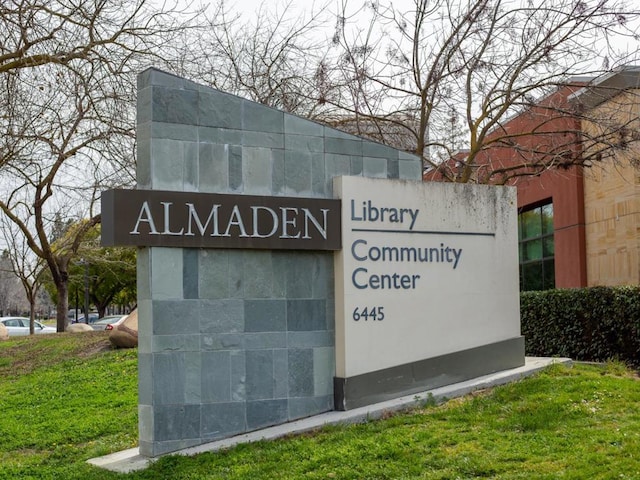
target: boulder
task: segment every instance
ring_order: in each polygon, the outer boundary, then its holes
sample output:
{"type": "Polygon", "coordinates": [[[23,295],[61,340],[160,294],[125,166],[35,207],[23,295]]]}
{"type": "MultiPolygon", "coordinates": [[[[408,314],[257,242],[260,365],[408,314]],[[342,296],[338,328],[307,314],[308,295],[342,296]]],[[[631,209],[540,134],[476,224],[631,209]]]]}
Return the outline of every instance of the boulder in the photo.
{"type": "Polygon", "coordinates": [[[5,325],[1,323],[0,324],[0,341],[9,339],[8,331],[5,325]]]}
{"type": "Polygon", "coordinates": [[[66,329],[67,332],[76,333],[89,331],[93,331],[93,329],[91,326],[84,323],[73,323],[75,324],[70,324],[66,329]]]}
{"type": "Polygon", "coordinates": [[[138,346],[138,321],[137,308],[131,314],[129,314],[123,322],[116,326],[109,332],[109,340],[115,347],[122,348],[133,348],[138,346]]]}

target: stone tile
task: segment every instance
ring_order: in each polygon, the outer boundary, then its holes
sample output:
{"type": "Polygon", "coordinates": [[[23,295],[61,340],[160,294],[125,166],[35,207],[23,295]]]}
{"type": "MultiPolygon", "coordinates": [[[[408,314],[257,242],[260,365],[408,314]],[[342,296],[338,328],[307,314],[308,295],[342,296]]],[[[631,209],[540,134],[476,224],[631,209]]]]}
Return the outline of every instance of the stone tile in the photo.
{"type": "Polygon", "coordinates": [[[273,369],[273,350],[252,350],[245,353],[246,365],[246,400],[273,399],[274,386],[273,369]]]}
{"type": "Polygon", "coordinates": [[[394,179],[400,178],[399,177],[399,160],[395,159],[388,159],[387,162],[387,178],[394,179]]]}
{"type": "Polygon", "coordinates": [[[266,148],[254,148],[246,147],[242,149],[242,154],[243,192],[255,195],[270,195],[272,188],[272,167],[271,150],[266,148]]]}
{"type": "Polygon", "coordinates": [[[239,250],[228,250],[227,255],[229,268],[228,275],[228,289],[230,298],[244,298],[244,278],[243,274],[244,266],[244,260],[243,251],[239,250]]]}
{"type": "Polygon", "coordinates": [[[284,130],[286,134],[304,135],[320,137],[324,137],[324,126],[306,119],[293,115],[285,113],[284,116],[284,130]]]}
{"type": "Polygon", "coordinates": [[[273,397],[277,399],[280,398],[287,398],[289,389],[289,367],[288,350],[285,348],[273,349],[273,356],[274,386],[273,397]]]}
{"type": "Polygon", "coordinates": [[[203,403],[218,403],[231,401],[231,363],[229,351],[202,352],[201,385],[201,397],[203,403]]]}
{"type": "Polygon", "coordinates": [[[351,156],[350,161],[350,174],[354,176],[361,176],[363,173],[363,158],[360,156],[351,156]]]}
{"type": "Polygon", "coordinates": [[[137,308],[138,312],[138,353],[153,353],[153,347],[152,342],[153,336],[153,328],[152,311],[153,313],[152,301],[147,299],[139,299],[137,308]]]}
{"type": "Polygon", "coordinates": [[[420,161],[416,161],[401,160],[399,163],[399,179],[422,180],[422,165],[420,161]]]}
{"type": "Polygon", "coordinates": [[[387,178],[387,160],[383,158],[365,157],[363,160],[363,172],[364,176],[374,178],[387,178]]]}
{"type": "Polygon", "coordinates": [[[311,161],[312,157],[310,153],[306,152],[295,152],[286,150],[284,153],[285,157],[284,163],[285,173],[285,194],[294,196],[299,195],[310,194],[312,190],[311,185],[311,179],[312,175],[311,168],[311,161]]]}
{"type": "Polygon", "coordinates": [[[196,334],[185,335],[187,334],[177,335],[173,334],[171,335],[153,335],[152,337],[153,343],[152,352],[156,353],[180,351],[183,352],[195,352],[200,350],[200,336],[196,334]]]}
{"type": "Polygon", "coordinates": [[[334,296],[326,300],[326,329],[332,332],[335,332],[335,301],[334,296]]]}
{"type": "Polygon", "coordinates": [[[290,299],[295,298],[312,298],[312,286],[314,259],[314,254],[306,252],[288,252],[288,256],[284,259],[286,263],[286,297],[290,299]]]}
{"type": "MultiPolygon", "coordinates": [[[[146,457],[153,457],[159,454],[155,450],[156,443],[144,440],[140,435],[138,443],[139,454],[146,457]]],[[[147,438],[153,438],[152,436],[147,438]]]]}
{"type": "Polygon", "coordinates": [[[296,152],[315,152],[324,153],[324,138],[319,136],[299,135],[286,134],[284,138],[284,149],[296,152]]]}
{"type": "Polygon", "coordinates": [[[177,140],[191,142],[198,142],[198,128],[192,125],[184,124],[178,124],[154,122],[151,125],[150,132],[151,138],[177,140]]]}
{"type": "Polygon", "coordinates": [[[140,445],[140,453],[143,455],[151,455],[151,453],[145,453],[142,449],[142,442],[153,440],[154,428],[154,422],[153,407],[149,405],[138,404],[138,422],[140,445]]]}
{"type": "Polygon", "coordinates": [[[321,299],[333,297],[334,289],[334,264],[333,253],[309,253],[312,262],[311,269],[311,297],[321,299]]]}
{"type": "Polygon", "coordinates": [[[333,410],[333,395],[326,395],[328,396],[316,397],[311,397],[293,398],[289,399],[289,418],[292,420],[308,417],[333,410]]]}
{"type": "Polygon", "coordinates": [[[176,275],[175,272],[181,272],[183,268],[182,263],[183,259],[181,249],[177,248],[153,247],[151,250],[150,266],[151,272],[151,297],[157,300],[180,299],[184,298],[183,293],[182,275],[176,275]]]}
{"type": "Polygon", "coordinates": [[[199,283],[199,297],[203,299],[220,299],[229,297],[229,257],[226,250],[208,249],[199,250],[199,267],[198,271],[199,283]]]}
{"type": "Polygon", "coordinates": [[[152,160],[151,169],[151,177],[153,188],[161,190],[182,190],[183,186],[183,172],[184,160],[183,141],[160,139],[153,139],[151,145],[151,156],[152,160]]]}
{"type": "Polygon", "coordinates": [[[199,322],[197,316],[200,312],[199,301],[195,300],[186,300],[182,301],[170,300],[157,300],[153,302],[153,335],[168,335],[197,334],[199,331],[199,322]]]}
{"type": "Polygon", "coordinates": [[[153,69],[146,69],[137,75],[136,82],[136,87],[139,91],[147,88],[152,86],[152,75],[153,69]]]}
{"type": "Polygon", "coordinates": [[[178,89],[155,86],[152,92],[152,115],[153,121],[157,122],[198,125],[198,92],[191,90],[178,90],[178,89]]]}
{"type": "Polygon", "coordinates": [[[362,140],[358,139],[351,139],[335,138],[325,137],[325,153],[329,153],[345,155],[362,155],[362,140]]]}
{"type": "Polygon", "coordinates": [[[243,101],[240,97],[216,91],[200,92],[198,110],[200,125],[212,127],[218,127],[234,129],[242,129],[241,110],[241,106],[243,101]]]}
{"type": "Polygon", "coordinates": [[[314,378],[314,396],[333,396],[333,379],[335,375],[335,351],[333,347],[326,347],[322,348],[313,348],[313,362],[314,366],[313,370],[314,378]]]}
{"type": "Polygon", "coordinates": [[[242,128],[248,131],[277,133],[284,134],[284,112],[252,101],[244,100],[242,103],[242,128]]]}
{"type": "Polygon", "coordinates": [[[386,145],[379,143],[363,140],[363,156],[368,157],[375,157],[389,159],[398,159],[398,150],[386,145]]]}
{"type": "Polygon", "coordinates": [[[288,354],[288,375],[289,397],[308,397],[314,395],[314,366],[313,362],[314,358],[312,349],[289,349],[288,354]]]}
{"type": "Polygon", "coordinates": [[[259,147],[273,149],[284,149],[284,135],[281,133],[268,133],[256,131],[242,131],[242,137],[241,144],[246,147],[259,147]]]}
{"type": "MultiPolygon", "coordinates": [[[[243,191],[243,150],[241,146],[233,145],[229,147],[228,176],[228,187],[231,192],[239,192],[243,191]]],[[[226,189],[220,190],[225,191],[226,189]]]]}
{"type": "Polygon", "coordinates": [[[286,298],[286,286],[288,270],[290,267],[290,251],[278,250],[280,251],[273,251],[271,256],[272,260],[273,276],[273,280],[271,293],[272,298],[286,298]]]}
{"type": "Polygon", "coordinates": [[[157,406],[159,405],[180,404],[185,403],[185,359],[184,352],[173,352],[169,353],[157,353],[153,354],[152,376],[153,376],[153,405],[157,406]]]}
{"type": "Polygon", "coordinates": [[[138,353],[138,403],[141,405],[153,405],[153,355],[150,353],[138,353]]]}
{"type": "Polygon", "coordinates": [[[150,261],[152,248],[139,248],[137,251],[136,263],[137,273],[137,290],[138,300],[145,299],[151,299],[151,265],[150,261]]]}
{"type": "Polygon", "coordinates": [[[145,123],[151,122],[152,118],[152,96],[153,88],[149,87],[138,90],[137,94],[136,109],[136,120],[138,125],[145,123]]]}
{"type": "Polygon", "coordinates": [[[351,162],[351,158],[349,155],[327,154],[325,156],[325,191],[328,195],[332,195],[333,189],[333,177],[350,175],[351,162]]]}
{"type": "Polygon", "coordinates": [[[315,331],[289,331],[287,334],[287,344],[292,347],[299,348],[330,347],[334,346],[334,334],[332,331],[319,330],[315,331]]]}
{"type": "Polygon", "coordinates": [[[288,418],[287,400],[265,400],[263,401],[255,401],[247,402],[247,407],[246,411],[247,419],[247,425],[248,429],[252,430],[268,426],[286,422],[288,418]]]}
{"type": "Polygon", "coordinates": [[[199,404],[202,400],[202,383],[201,379],[202,373],[202,366],[201,362],[202,358],[200,352],[188,351],[184,352],[185,364],[185,385],[184,389],[185,395],[185,403],[190,404],[199,404]]]}
{"type": "Polygon", "coordinates": [[[247,430],[247,426],[245,409],[243,403],[239,402],[230,402],[228,403],[219,403],[203,404],[201,408],[201,433],[203,440],[210,440],[227,437],[247,430]]]}
{"type": "Polygon", "coordinates": [[[276,195],[284,195],[285,191],[285,169],[284,150],[280,149],[272,149],[272,190],[271,194],[276,195]]]}
{"type": "Polygon", "coordinates": [[[200,143],[209,143],[225,145],[242,145],[243,131],[241,130],[229,129],[213,127],[198,127],[198,138],[200,143]]]}
{"type": "MultiPolygon", "coordinates": [[[[165,454],[174,452],[192,447],[199,445],[203,443],[200,438],[192,438],[194,439],[175,440],[159,442],[155,442],[150,446],[153,452],[148,455],[153,457],[158,456],[165,454]]],[[[143,446],[141,442],[140,447],[140,451],[142,452],[143,446]]],[[[143,448],[149,448],[148,446],[143,448]]]]}
{"type": "Polygon", "coordinates": [[[199,191],[206,193],[213,193],[226,192],[229,187],[229,163],[230,161],[228,147],[220,144],[215,144],[199,143],[199,152],[198,165],[199,173],[197,181],[199,191]]]}
{"type": "Polygon", "coordinates": [[[325,162],[323,153],[311,153],[311,186],[313,195],[324,197],[326,193],[325,170],[325,162]]]}
{"type": "Polygon", "coordinates": [[[233,401],[246,401],[246,355],[244,351],[238,350],[234,350],[230,352],[231,368],[231,397],[233,401]]]}
{"type": "Polygon", "coordinates": [[[199,273],[199,256],[198,254],[199,250],[195,249],[183,249],[183,293],[185,299],[197,299],[199,295],[198,285],[199,273]]]}
{"type": "Polygon", "coordinates": [[[264,349],[285,348],[287,345],[288,334],[283,331],[279,332],[267,332],[245,333],[244,338],[244,345],[246,350],[264,349]]]}
{"type": "Polygon", "coordinates": [[[272,297],[272,284],[274,275],[272,257],[269,251],[248,250],[244,252],[244,264],[243,271],[245,298],[268,298],[272,297]]]}
{"type": "Polygon", "coordinates": [[[244,304],[242,300],[238,299],[223,299],[219,300],[202,300],[199,305],[199,311],[195,314],[200,320],[200,330],[203,334],[226,333],[238,333],[244,331],[244,304]]]}
{"type": "Polygon", "coordinates": [[[201,336],[201,350],[222,350],[245,349],[245,339],[244,334],[237,332],[235,333],[220,333],[206,334],[201,336]]]}
{"type": "Polygon", "coordinates": [[[183,78],[154,68],[150,68],[142,72],[146,74],[146,82],[150,85],[154,85],[174,88],[179,89],[184,89],[195,90],[196,86],[194,83],[183,78]]]}
{"type": "Polygon", "coordinates": [[[245,332],[278,332],[286,330],[286,305],[284,300],[245,300],[245,332]]]}
{"type": "Polygon", "coordinates": [[[288,331],[311,331],[324,330],[326,327],[326,305],[324,300],[287,300],[287,323],[288,331]]]}
{"type": "Polygon", "coordinates": [[[164,405],[154,407],[154,418],[155,442],[162,442],[172,440],[179,440],[196,439],[200,438],[200,427],[201,405],[164,405]]]}
{"type": "Polygon", "coordinates": [[[144,124],[137,127],[138,139],[136,146],[136,180],[138,188],[143,188],[150,189],[152,185],[151,176],[151,140],[150,135],[148,132],[150,124],[144,124]]]}
{"type": "Polygon", "coordinates": [[[183,174],[183,178],[184,182],[183,186],[183,190],[193,192],[198,191],[199,183],[198,176],[199,178],[198,153],[198,144],[194,142],[183,142],[183,153],[184,157],[183,174]]]}

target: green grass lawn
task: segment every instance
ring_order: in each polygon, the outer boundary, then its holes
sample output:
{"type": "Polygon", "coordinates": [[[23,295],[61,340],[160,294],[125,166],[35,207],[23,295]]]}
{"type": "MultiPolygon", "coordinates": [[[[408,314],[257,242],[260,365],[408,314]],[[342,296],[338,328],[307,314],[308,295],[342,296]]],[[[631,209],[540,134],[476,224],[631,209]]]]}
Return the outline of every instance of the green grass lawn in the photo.
{"type": "Polygon", "coordinates": [[[85,460],[135,446],[137,441],[137,362],[135,350],[110,350],[105,331],[82,334],[58,334],[0,342],[0,479],[416,479],[452,479],[483,478],[508,479],[640,479],[640,381],[636,373],[616,363],[604,365],[553,366],[534,377],[435,406],[430,405],[381,420],[356,425],[328,427],[320,431],[273,441],[242,445],[227,451],[188,457],[170,456],[161,458],[146,470],[125,475],[105,471],[87,464],[85,460]]]}

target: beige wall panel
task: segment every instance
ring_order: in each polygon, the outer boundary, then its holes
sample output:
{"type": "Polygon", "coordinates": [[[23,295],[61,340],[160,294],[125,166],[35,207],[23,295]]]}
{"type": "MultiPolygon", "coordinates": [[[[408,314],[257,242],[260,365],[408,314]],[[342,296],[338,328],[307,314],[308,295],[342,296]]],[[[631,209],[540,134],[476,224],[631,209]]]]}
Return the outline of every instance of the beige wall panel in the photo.
{"type": "MultiPolygon", "coordinates": [[[[639,152],[627,150],[610,159],[585,171],[584,179],[587,267],[588,285],[619,285],[640,283],[639,247],[640,213],[640,186],[638,169],[632,165],[631,159],[637,156],[639,152]]],[[[617,118],[622,123],[638,117],[637,91],[617,96],[594,110],[593,115],[605,118],[617,118]]],[[[585,130],[593,132],[601,126],[584,124],[585,130]]]]}

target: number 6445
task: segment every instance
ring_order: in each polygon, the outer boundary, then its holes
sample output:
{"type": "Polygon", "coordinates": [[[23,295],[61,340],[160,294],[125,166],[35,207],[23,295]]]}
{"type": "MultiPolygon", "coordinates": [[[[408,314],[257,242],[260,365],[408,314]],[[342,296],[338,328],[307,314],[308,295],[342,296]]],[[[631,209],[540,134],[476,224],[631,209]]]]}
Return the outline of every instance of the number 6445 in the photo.
{"type": "Polygon", "coordinates": [[[353,311],[352,317],[354,321],[358,321],[362,320],[366,321],[370,320],[375,321],[381,321],[385,318],[383,306],[375,306],[373,307],[356,307],[353,311]]]}

